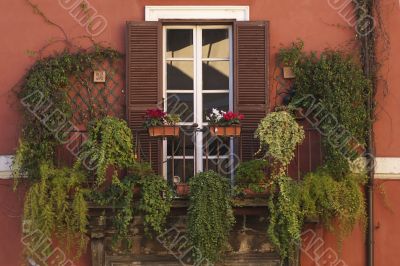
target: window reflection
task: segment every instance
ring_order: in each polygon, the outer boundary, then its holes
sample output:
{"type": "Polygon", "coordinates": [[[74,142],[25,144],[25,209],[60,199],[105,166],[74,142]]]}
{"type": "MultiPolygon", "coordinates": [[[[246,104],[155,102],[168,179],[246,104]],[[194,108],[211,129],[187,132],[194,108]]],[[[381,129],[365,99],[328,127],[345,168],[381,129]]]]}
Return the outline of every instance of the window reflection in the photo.
{"type": "Polygon", "coordinates": [[[202,32],[203,37],[202,44],[202,50],[203,58],[229,58],[229,35],[227,29],[203,29],[202,32]]]}
{"type": "Polygon", "coordinates": [[[169,58],[183,58],[181,57],[192,58],[193,56],[193,29],[167,29],[167,46],[166,57],[169,58]]]}
{"type": "Polygon", "coordinates": [[[167,90],[193,90],[193,62],[189,61],[167,61],[167,90]]]}
{"type": "Polygon", "coordinates": [[[209,61],[207,62],[203,62],[203,90],[229,90],[229,61],[209,61]]]}

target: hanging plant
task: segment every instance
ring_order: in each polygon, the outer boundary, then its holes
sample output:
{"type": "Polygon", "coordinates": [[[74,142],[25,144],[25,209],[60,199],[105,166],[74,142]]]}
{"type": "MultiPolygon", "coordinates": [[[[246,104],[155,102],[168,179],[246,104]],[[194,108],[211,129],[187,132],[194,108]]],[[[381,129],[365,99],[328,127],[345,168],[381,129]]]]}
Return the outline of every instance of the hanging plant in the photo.
{"type": "Polygon", "coordinates": [[[256,131],[255,135],[260,141],[260,145],[266,146],[268,150],[267,155],[272,158],[277,165],[277,171],[276,175],[280,175],[284,173],[291,160],[294,158],[294,153],[296,146],[304,140],[304,129],[296,121],[292,115],[287,111],[276,111],[268,114],[265,118],[261,120],[256,131]]]}
{"type": "Polygon", "coordinates": [[[212,263],[218,260],[226,247],[230,231],[234,223],[234,218],[230,200],[230,186],[226,178],[219,175],[213,171],[203,172],[198,174],[190,180],[190,206],[188,212],[188,232],[191,243],[195,246],[194,255],[197,260],[201,260],[206,259],[212,263]]]}
{"type": "Polygon", "coordinates": [[[146,235],[150,237],[155,234],[156,235],[160,235],[163,231],[167,216],[170,212],[171,207],[172,203],[173,194],[165,179],[162,177],[154,174],[150,174],[142,177],[138,182],[141,192],[141,197],[138,208],[143,215],[144,219],[144,228],[146,235]]]}
{"type": "Polygon", "coordinates": [[[133,144],[131,139],[133,139],[131,131],[127,125],[126,121],[112,117],[106,117],[92,122],[88,130],[88,139],[82,144],[82,149],[79,155],[76,167],[79,166],[83,166],[90,170],[95,169],[94,172],[96,175],[96,181],[97,185],[101,185],[105,181],[107,169],[110,167],[114,167],[115,174],[117,170],[131,167],[134,162],[133,144]]]}
{"type": "Polygon", "coordinates": [[[84,173],[68,168],[58,169],[48,163],[42,163],[39,168],[40,174],[40,181],[33,184],[27,192],[24,204],[24,220],[29,221],[30,228],[30,232],[39,231],[45,237],[35,238],[27,238],[30,247],[37,247],[42,244],[43,239],[51,239],[54,235],[60,242],[58,243],[64,243],[68,250],[76,251],[78,256],[86,249],[87,239],[86,235],[88,222],[88,205],[84,196],[85,191],[81,186],[85,179],[84,173]]]}
{"type": "Polygon", "coordinates": [[[172,199],[172,193],[165,179],[156,175],[148,164],[136,163],[131,168],[130,174],[120,180],[114,175],[112,183],[104,192],[98,191],[92,191],[90,199],[101,206],[111,206],[114,210],[114,215],[110,218],[113,227],[116,231],[113,235],[113,245],[125,243],[128,248],[131,247],[132,241],[130,230],[134,216],[139,214],[143,215],[143,219],[145,234],[151,238],[154,234],[158,235],[162,233],[165,225],[166,219],[170,211],[172,199]],[[141,196],[140,199],[134,197],[135,189],[139,187],[141,196]]]}
{"type": "Polygon", "coordinates": [[[275,177],[275,181],[272,187],[272,192],[268,201],[268,208],[269,212],[268,219],[268,226],[267,233],[270,240],[281,256],[282,261],[288,258],[293,260],[295,256],[296,250],[300,243],[301,229],[302,231],[304,220],[304,211],[302,207],[302,189],[301,184],[294,180],[290,177],[283,175],[275,177]]]}

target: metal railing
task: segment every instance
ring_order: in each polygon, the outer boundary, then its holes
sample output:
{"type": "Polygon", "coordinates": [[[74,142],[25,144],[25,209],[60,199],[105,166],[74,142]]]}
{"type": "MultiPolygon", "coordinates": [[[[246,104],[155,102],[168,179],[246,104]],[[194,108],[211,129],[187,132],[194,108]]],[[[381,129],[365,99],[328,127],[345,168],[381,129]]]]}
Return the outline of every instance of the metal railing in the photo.
{"type": "MultiPolygon", "coordinates": [[[[137,161],[149,162],[156,171],[166,177],[172,182],[174,177],[180,176],[183,183],[200,170],[206,171],[212,170],[233,178],[234,174],[234,169],[243,158],[243,154],[249,154],[254,155],[259,148],[258,140],[247,138],[244,143],[243,137],[231,138],[223,138],[212,136],[209,132],[207,127],[200,128],[195,124],[193,125],[180,126],[180,133],[178,137],[169,137],[159,138],[149,137],[146,129],[133,130],[134,151],[137,161]],[[200,134],[197,133],[202,133],[202,151],[198,152],[196,146],[200,134]],[[203,165],[203,169],[197,169],[196,163],[198,156],[202,156],[203,165]]],[[[311,127],[304,121],[298,121],[302,124],[305,131],[305,140],[296,149],[296,153],[295,157],[289,166],[289,175],[296,179],[300,179],[308,172],[315,170],[318,166],[322,164],[323,157],[322,146],[322,139],[318,131],[311,127]]],[[[68,147],[64,146],[60,146],[56,151],[56,163],[60,166],[72,166],[87,136],[87,130],[70,132],[73,141],[68,141],[68,147]]],[[[253,134],[253,132],[247,132],[244,127],[241,134],[248,136],[253,134]]]]}

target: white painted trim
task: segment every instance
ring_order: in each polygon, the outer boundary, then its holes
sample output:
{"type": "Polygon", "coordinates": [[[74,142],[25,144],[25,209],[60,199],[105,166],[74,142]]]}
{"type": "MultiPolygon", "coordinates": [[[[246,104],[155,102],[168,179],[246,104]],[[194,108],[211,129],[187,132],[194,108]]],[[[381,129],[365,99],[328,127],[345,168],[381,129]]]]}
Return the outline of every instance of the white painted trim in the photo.
{"type": "Polygon", "coordinates": [[[378,179],[400,179],[400,157],[376,157],[375,160],[375,178],[378,179]]]}
{"type": "Polygon", "coordinates": [[[11,168],[13,159],[13,156],[11,155],[0,155],[0,179],[7,179],[11,178],[12,174],[11,168]]]}
{"type": "MultiPolygon", "coordinates": [[[[169,25],[163,27],[163,93],[165,101],[164,104],[164,108],[167,108],[167,93],[183,93],[186,91],[189,93],[193,93],[193,107],[194,111],[193,116],[193,122],[201,126],[207,125],[207,121],[203,121],[203,94],[221,93],[225,93],[229,95],[229,110],[233,110],[233,30],[231,25],[169,25]],[[167,82],[166,64],[168,60],[166,57],[166,33],[167,29],[190,29],[193,33],[193,57],[184,59],[193,61],[193,90],[167,90],[166,86],[167,82]],[[229,89],[225,90],[218,90],[212,91],[202,90],[202,66],[203,62],[209,61],[208,58],[203,58],[202,53],[202,29],[227,29],[229,36],[229,58],[211,58],[211,61],[224,61],[229,62],[229,89]]],[[[197,155],[192,157],[197,159],[194,163],[194,169],[195,173],[203,171],[203,132],[197,132],[194,155],[197,155]]],[[[172,157],[167,155],[167,141],[163,140],[163,162],[165,162],[172,157]]],[[[163,163],[163,169],[164,177],[166,177],[167,169],[167,163],[163,163]]],[[[233,159],[233,140],[231,140],[231,145],[232,157],[233,159]]],[[[220,156],[221,160],[230,156],[220,156]]],[[[182,159],[178,156],[174,156],[175,159],[182,159]]],[[[192,159],[191,156],[186,156],[187,159],[192,159]]],[[[210,159],[214,159],[213,156],[209,156],[210,159]]]]}
{"type": "Polygon", "coordinates": [[[249,6],[204,6],[198,5],[200,6],[145,6],[145,21],[157,21],[161,19],[234,19],[238,21],[248,21],[250,18],[250,12],[249,6]]]}

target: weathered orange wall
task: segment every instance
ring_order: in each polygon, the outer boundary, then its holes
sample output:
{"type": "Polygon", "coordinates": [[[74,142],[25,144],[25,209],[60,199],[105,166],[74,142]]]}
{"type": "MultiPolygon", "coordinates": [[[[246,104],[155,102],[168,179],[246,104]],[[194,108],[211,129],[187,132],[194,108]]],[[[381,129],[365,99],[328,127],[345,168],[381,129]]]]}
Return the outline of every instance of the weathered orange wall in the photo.
{"type": "MultiPolygon", "coordinates": [[[[298,38],[305,42],[307,50],[322,50],[326,48],[339,48],[357,51],[354,32],[336,11],[332,10],[327,1],[315,0],[218,0],[127,0],[111,1],[91,0],[90,2],[108,22],[106,30],[99,36],[93,39],[123,51],[125,20],[144,20],[144,5],[250,5],[251,20],[270,20],[271,59],[270,63],[271,95],[271,103],[275,102],[275,91],[278,85],[274,78],[277,74],[274,61],[277,50],[283,45],[287,45],[298,38]]],[[[50,40],[64,37],[56,27],[46,24],[42,18],[34,13],[25,0],[18,1],[0,1],[0,9],[3,13],[0,17],[0,57],[0,122],[1,128],[0,155],[13,154],[16,147],[20,122],[17,110],[18,106],[11,90],[19,81],[30,66],[34,63],[34,59],[26,55],[26,50],[38,50],[50,40]]],[[[400,156],[400,142],[395,139],[400,131],[400,116],[388,115],[396,113],[400,90],[394,89],[400,86],[399,67],[395,64],[400,53],[400,47],[395,43],[400,37],[397,29],[400,21],[399,9],[389,12],[387,30],[392,32],[391,58],[388,62],[390,71],[388,77],[390,88],[389,97],[384,98],[382,91],[378,95],[379,105],[385,107],[385,111],[380,112],[380,118],[376,124],[377,152],[384,156],[400,156]]],[[[20,265],[21,259],[20,228],[21,198],[11,191],[10,181],[2,181],[0,188],[0,197],[2,204],[0,208],[0,265],[20,265]],[[12,215],[6,211],[12,209],[12,215]]],[[[381,204],[377,204],[376,216],[380,218],[381,228],[377,230],[377,265],[396,265],[394,255],[398,249],[397,244],[392,241],[395,234],[396,216],[391,216],[381,204]]],[[[70,14],[59,5],[58,1],[32,0],[44,13],[50,19],[60,25],[71,38],[86,34],[85,29],[78,24],[70,14]]],[[[362,232],[358,229],[345,241],[341,258],[349,265],[354,266],[365,265],[364,237],[362,232]]],[[[325,247],[336,248],[336,240],[329,234],[319,229],[318,234],[324,239],[325,247]]],[[[391,182],[387,192],[388,197],[396,199],[395,195],[400,191],[400,183],[391,182]]],[[[317,265],[316,262],[303,256],[303,265],[317,265]]],[[[58,46],[52,46],[47,49],[47,54],[62,48],[58,46]]],[[[383,0],[387,8],[398,0],[383,0]]],[[[83,257],[81,265],[88,265],[88,257],[83,257]]],[[[397,203],[394,199],[393,206],[397,203]]]]}
{"type": "Polygon", "coordinates": [[[400,54],[400,47],[398,44],[400,41],[400,33],[398,29],[400,22],[400,2],[396,0],[381,0],[381,15],[384,28],[378,28],[379,37],[378,42],[377,54],[379,62],[383,64],[380,70],[379,77],[379,86],[376,97],[377,102],[376,119],[374,126],[377,156],[386,157],[400,157],[400,141],[398,137],[400,134],[400,115],[398,114],[400,99],[400,66],[399,62],[400,54]]]}

